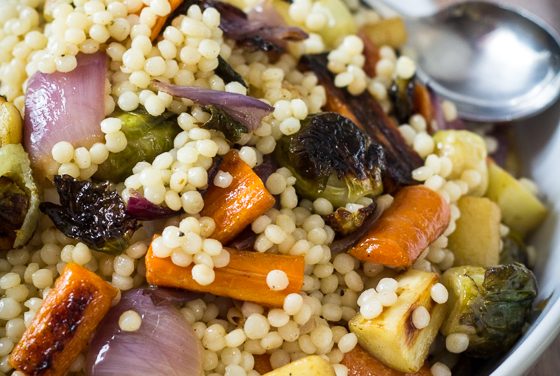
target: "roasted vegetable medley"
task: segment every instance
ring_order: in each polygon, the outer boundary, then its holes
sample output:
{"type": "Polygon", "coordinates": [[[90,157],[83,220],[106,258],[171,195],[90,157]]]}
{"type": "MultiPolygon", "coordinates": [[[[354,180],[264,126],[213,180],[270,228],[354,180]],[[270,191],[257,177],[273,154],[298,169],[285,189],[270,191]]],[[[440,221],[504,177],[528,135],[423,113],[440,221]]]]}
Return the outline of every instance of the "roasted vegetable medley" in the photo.
{"type": "Polygon", "coordinates": [[[440,99],[416,75],[416,64],[402,49],[407,37],[404,21],[349,0],[1,0],[0,5],[0,375],[180,376],[288,376],[450,375],[467,364],[472,375],[485,360],[505,354],[523,334],[534,317],[538,288],[531,268],[536,254],[528,239],[544,219],[548,209],[534,182],[517,176],[511,142],[489,125],[468,124],[458,117],[454,104],[440,99]]]}

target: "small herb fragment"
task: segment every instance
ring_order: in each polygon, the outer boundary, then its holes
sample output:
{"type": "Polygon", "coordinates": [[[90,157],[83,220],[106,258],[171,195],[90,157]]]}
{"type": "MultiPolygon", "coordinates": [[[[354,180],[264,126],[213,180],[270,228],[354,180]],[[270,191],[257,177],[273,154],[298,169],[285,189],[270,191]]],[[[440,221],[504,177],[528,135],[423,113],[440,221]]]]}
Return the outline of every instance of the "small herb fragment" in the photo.
{"type": "Polygon", "coordinates": [[[125,250],[134,232],[140,227],[137,220],[127,215],[125,204],[117,192],[111,189],[109,182],[95,183],[88,181],[79,181],[68,175],[55,175],[54,182],[60,198],[60,205],[48,202],[40,203],[40,210],[49,216],[57,228],[67,236],[83,242],[94,250],[109,253],[119,253],[125,250]]]}
{"type": "Polygon", "coordinates": [[[236,143],[241,139],[242,135],[248,133],[248,128],[244,125],[232,117],[218,106],[210,105],[205,108],[210,112],[211,116],[210,118],[202,127],[207,129],[211,129],[222,132],[227,140],[232,144],[236,143]]]}
{"type": "Polygon", "coordinates": [[[218,66],[214,72],[220,77],[227,83],[234,82],[238,82],[247,88],[248,86],[240,74],[236,72],[226,60],[220,56],[218,56],[218,66]]]}

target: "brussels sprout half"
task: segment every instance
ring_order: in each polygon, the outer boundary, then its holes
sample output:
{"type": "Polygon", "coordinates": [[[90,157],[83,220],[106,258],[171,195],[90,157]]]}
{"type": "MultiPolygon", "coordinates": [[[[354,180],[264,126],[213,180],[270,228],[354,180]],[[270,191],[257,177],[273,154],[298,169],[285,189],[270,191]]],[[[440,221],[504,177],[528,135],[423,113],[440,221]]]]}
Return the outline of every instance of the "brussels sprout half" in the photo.
{"type": "Polygon", "coordinates": [[[385,164],[384,152],[381,146],[372,143],[352,121],[336,113],[320,113],[308,116],[302,123],[300,131],[293,135],[280,138],[275,152],[275,156],[279,164],[289,169],[297,179],[295,187],[302,196],[312,199],[323,197],[327,199],[337,207],[342,207],[348,203],[355,202],[365,196],[375,196],[380,194],[383,190],[382,178],[381,174],[385,164]]]}
{"type": "Polygon", "coordinates": [[[28,242],[36,228],[39,212],[39,194],[33,178],[28,155],[20,144],[9,144],[0,147],[0,250],[6,250],[23,246],[28,242]]]}

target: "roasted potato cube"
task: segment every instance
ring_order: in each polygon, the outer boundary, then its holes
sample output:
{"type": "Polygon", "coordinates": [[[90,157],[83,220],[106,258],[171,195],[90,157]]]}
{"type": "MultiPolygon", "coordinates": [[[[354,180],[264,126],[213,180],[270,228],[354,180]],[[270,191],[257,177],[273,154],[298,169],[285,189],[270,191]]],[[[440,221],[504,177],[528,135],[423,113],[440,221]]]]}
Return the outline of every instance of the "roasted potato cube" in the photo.
{"type": "Polygon", "coordinates": [[[315,376],[335,376],[334,368],[323,358],[315,355],[316,356],[308,356],[292,362],[284,366],[267,373],[262,376],[294,376],[298,375],[315,376]]]}

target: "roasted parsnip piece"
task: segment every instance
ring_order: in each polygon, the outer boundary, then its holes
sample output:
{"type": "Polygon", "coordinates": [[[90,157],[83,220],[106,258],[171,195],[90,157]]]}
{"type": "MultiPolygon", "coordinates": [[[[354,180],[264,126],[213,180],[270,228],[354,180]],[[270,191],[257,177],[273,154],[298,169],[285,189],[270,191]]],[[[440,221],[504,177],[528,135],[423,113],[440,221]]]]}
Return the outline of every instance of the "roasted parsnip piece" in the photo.
{"type": "Polygon", "coordinates": [[[389,367],[402,372],[418,372],[422,367],[426,359],[430,347],[444,319],[446,306],[434,302],[431,298],[431,287],[438,282],[438,274],[411,269],[397,278],[399,283],[397,291],[398,299],[394,305],[386,308],[379,317],[369,320],[359,314],[349,322],[350,330],[357,335],[360,345],[372,355],[389,367]],[[422,329],[418,329],[414,326],[412,318],[414,310],[421,306],[425,307],[430,314],[430,321],[428,326],[422,329]]]}

